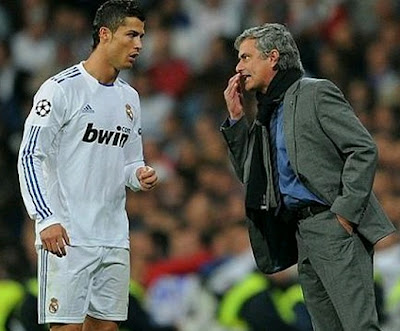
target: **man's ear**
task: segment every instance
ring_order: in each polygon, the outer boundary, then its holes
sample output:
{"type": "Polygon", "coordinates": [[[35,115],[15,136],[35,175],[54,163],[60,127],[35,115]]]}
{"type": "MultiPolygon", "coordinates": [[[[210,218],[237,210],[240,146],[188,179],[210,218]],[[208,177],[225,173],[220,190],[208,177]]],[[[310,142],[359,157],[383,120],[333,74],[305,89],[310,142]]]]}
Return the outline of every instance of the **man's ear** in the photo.
{"type": "Polygon", "coordinates": [[[101,27],[99,30],[99,37],[100,41],[107,42],[111,39],[111,32],[109,28],[105,27],[101,27]]]}
{"type": "Polygon", "coordinates": [[[272,50],[268,53],[270,59],[273,63],[274,65],[278,63],[280,56],[280,54],[278,50],[274,49],[272,50]]]}
{"type": "Polygon", "coordinates": [[[280,54],[278,50],[277,49],[273,49],[267,53],[267,59],[270,63],[270,64],[275,71],[278,70],[278,63],[280,56],[280,54]]]}

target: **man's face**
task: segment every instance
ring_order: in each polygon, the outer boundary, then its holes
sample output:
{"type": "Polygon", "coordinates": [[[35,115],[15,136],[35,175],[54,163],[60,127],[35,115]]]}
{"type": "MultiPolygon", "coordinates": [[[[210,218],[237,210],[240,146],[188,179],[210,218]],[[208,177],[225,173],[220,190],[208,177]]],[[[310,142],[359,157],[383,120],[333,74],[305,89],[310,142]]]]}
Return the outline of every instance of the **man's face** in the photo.
{"type": "Polygon", "coordinates": [[[116,70],[128,69],[132,67],[142,48],[142,38],[144,34],[144,22],[135,17],[127,17],[122,25],[119,26],[117,30],[113,33],[110,32],[110,37],[105,43],[108,61],[116,70]]]}
{"type": "Polygon", "coordinates": [[[261,53],[256,47],[256,39],[246,39],[240,44],[238,56],[239,61],[236,67],[236,71],[241,74],[243,84],[246,91],[258,91],[265,93],[271,81],[277,72],[273,69],[279,58],[279,54],[277,50],[272,51],[266,56],[261,53]]]}

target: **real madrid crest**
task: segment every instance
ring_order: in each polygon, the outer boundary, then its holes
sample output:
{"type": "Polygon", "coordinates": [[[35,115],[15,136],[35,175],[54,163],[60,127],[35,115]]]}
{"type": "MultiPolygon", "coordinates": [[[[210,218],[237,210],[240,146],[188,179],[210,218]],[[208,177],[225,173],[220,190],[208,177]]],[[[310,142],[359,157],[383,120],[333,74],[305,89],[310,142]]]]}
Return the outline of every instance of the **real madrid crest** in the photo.
{"type": "Polygon", "coordinates": [[[132,107],[128,104],[126,104],[125,107],[126,112],[128,116],[131,121],[133,120],[133,111],[132,107]]]}
{"type": "Polygon", "coordinates": [[[58,311],[59,307],[58,301],[55,297],[51,298],[49,306],[49,312],[54,314],[55,313],[58,311]]]}

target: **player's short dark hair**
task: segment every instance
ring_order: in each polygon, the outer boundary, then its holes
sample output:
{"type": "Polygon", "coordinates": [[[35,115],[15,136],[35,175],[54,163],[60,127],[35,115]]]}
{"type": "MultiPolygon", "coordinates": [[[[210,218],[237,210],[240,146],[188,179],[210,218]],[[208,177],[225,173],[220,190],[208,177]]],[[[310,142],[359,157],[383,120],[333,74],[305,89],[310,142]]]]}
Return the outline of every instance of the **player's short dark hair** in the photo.
{"type": "Polygon", "coordinates": [[[137,1],[133,0],[108,0],[98,8],[95,15],[92,26],[92,33],[93,43],[92,48],[95,49],[99,43],[100,39],[99,35],[99,31],[101,27],[105,27],[109,28],[114,33],[118,28],[124,21],[126,17],[135,17],[144,22],[145,20],[145,16],[137,1]]]}

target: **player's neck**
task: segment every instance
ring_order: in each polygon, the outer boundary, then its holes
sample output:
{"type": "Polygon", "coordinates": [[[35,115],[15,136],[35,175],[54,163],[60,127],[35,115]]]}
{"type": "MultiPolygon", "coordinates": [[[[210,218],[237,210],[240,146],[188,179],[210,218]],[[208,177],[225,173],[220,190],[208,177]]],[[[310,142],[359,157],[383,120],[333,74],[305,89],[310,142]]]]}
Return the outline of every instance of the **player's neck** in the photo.
{"type": "Polygon", "coordinates": [[[101,83],[107,85],[114,83],[119,73],[119,71],[114,68],[106,59],[105,57],[100,54],[95,50],[83,64],[84,67],[87,72],[101,83]]]}

